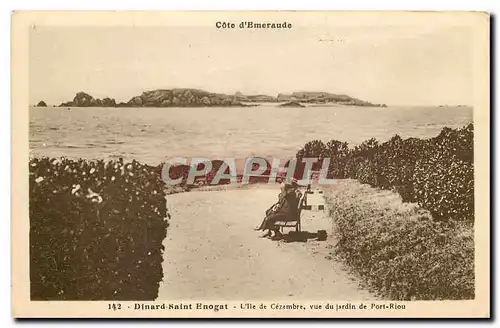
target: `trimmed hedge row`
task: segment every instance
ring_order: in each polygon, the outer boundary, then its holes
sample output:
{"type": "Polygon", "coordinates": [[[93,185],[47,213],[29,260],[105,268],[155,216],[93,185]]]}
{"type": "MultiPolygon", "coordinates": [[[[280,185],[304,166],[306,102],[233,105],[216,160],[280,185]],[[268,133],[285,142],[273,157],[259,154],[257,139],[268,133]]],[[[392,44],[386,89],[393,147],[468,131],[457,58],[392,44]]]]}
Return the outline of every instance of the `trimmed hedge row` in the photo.
{"type": "Polygon", "coordinates": [[[39,158],[32,158],[29,165],[30,201],[30,272],[32,300],[153,300],[157,297],[159,284],[163,277],[162,266],[164,247],[162,243],[166,235],[168,220],[164,187],[158,168],[143,165],[137,162],[124,163],[122,159],[115,161],[97,161],[39,158]]]}
{"type": "Polygon", "coordinates": [[[395,300],[449,300],[474,298],[474,242],[473,229],[462,223],[453,223],[433,220],[428,212],[415,208],[405,211],[398,209],[392,211],[378,202],[373,201],[371,196],[378,191],[372,189],[367,193],[357,190],[351,191],[338,185],[326,199],[330,213],[334,219],[338,241],[335,249],[338,255],[370,286],[386,297],[395,300]]]}
{"type": "Polygon", "coordinates": [[[333,140],[325,144],[321,141],[315,140],[308,143],[296,154],[297,158],[312,157],[320,158],[314,170],[321,167],[323,158],[330,158],[330,164],[328,172],[328,178],[352,178],[375,187],[397,191],[402,197],[404,202],[415,202],[429,210],[436,219],[447,220],[452,219],[474,223],[474,179],[473,156],[473,123],[460,129],[444,128],[437,137],[425,140],[414,138],[403,139],[397,135],[388,141],[381,143],[372,138],[349,150],[347,143],[333,140]]]}

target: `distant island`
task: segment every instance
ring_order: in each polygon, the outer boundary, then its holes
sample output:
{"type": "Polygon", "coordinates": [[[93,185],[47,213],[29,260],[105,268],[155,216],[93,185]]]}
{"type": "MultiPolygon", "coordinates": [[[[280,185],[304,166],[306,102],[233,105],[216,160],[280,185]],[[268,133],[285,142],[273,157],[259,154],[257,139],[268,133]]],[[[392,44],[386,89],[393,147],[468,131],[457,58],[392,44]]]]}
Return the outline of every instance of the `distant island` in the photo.
{"type": "Polygon", "coordinates": [[[469,107],[466,105],[461,105],[463,104],[455,105],[449,105],[445,104],[447,105],[440,105],[437,107],[441,108],[456,107],[469,107]]]}
{"type": "Polygon", "coordinates": [[[78,92],[72,101],[63,103],[59,107],[250,107],[256,105],[247,105],[237,100],[235,96],[231,95],[212,93],[203,90],[193,89],[183,89],[166,89],[143,92],[140,96],[136,96],[132,98],[127,102],[116,103],[115,99],[106,98],[102,99],[96,99],[84,92],[78,92]]]}
{"type": "Polygon", "coordinates": [[[345,95],[341,95],[324,92],[294,92],[290,94],[278,94],[277,99],[278,102],[288,102],[290,101],[302,103],[323,104],[334,104],[350,106],[356,106],[379,107],[388,107],[384,104],[375,104],[345,95]]]}
{"type": "Polygon", "coordinates": [[[240,91],[232,95],[217,93],[213,93],[199,89],[183,88],[178,88],[174,89],[161,89],[143,92],[140,96],[133,97],[127,102],[116,103],[115,99],[109,98],[97,99],[84,92],[78,92],[71,101],[61,103],[58,107],[247,107],[258,106],[258,103],[273,102],[278,103],[285,102],[281,107],[304,107],[301,103],[316,104],[335,104],[349,106],[388,107],[384,104],[375,104],[345,95],[339,95],[326,92],[294,92],[290,94],[279,94],[275,97],[267,95],[243,95],[240,91]]]}

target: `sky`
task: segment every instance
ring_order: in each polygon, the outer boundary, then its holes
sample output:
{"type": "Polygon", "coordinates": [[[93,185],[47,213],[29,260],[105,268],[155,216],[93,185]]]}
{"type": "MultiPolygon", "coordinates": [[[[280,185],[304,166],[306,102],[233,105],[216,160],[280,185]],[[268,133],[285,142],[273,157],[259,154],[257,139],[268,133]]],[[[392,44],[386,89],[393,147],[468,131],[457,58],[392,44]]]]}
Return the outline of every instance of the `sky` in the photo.
{"type": "Polygon", "coordinates": [[[297,91],[323,91],[347,95],[371,102],[392,105],[411,105],[472,104],[473,71],[472,33],[469,27],[458,25],[393,25],[389,24],[332,26],[318,22],[317,25],[295,26],[289,30],[223,30],[210,26],[181,26],[59,27],[38,26],[30,31],[30,104],[43,100],[50,105],[72,100],[76,92],[83,91],[97,98],[109,97],[125,102],[144,91],[179,87],[204,89],[211,92],[277,95],[297,91]]]}

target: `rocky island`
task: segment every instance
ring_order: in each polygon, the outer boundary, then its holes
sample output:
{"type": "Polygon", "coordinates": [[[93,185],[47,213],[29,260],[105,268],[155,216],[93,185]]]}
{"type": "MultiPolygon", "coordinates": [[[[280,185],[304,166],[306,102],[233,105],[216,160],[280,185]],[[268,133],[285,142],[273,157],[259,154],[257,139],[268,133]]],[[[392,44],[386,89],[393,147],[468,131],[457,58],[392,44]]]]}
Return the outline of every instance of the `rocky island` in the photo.
{"type": "Polygon", "coordinates": [[[84,92],[78,92],[74,98],[73,101],[65,102],[59,105],[59,107],[116,107],[116,101],[110,98],[98,99],[93,98],[92,96],[84,92]]]}
{"type": "Polygon", "coordinates": [[[233,95],[222,94],[218,93],[211,93],[203,90],[195,89],[168,89],[149,91],[145,92],[140,96],[133,97],[126,105],[130,107],[243,107],[252,106],[244,104],[233,95]]]}
{"type": "Polygon", "coordinates": [[[61,103],[59,107],[241,107],[258,106],[257,103],[266,102],[286,102],[279,107],[305,107],[302,103],[311,104],[334,104],[348,106],[387,107],[383,104],[375,104],[345,95],[339,95],[326,92],[294,92],[290,94],[284,94],[280,93],[276,97],[267,95],[244,95],[240,92],[237,92],[233,95],[209,92],[204,90],[188,88],[176,88],[172,89],[161,89],[143,92],[140,96],[133,97],[127,102],[116,103],[115,99],[109,98],[97,99],[84,92],[78,92],[72,101],[61,103]]]}
{"type": "Polygon", "coordinates": [[[47,107],[47,105],[43,100],[39,102],[38,103],[36,106],[37,107],[47,107]]]}
{"type": "Polygon", "coordinates": [[[319,104],[333,104],[349,106],[356,106],[379,107],[388,107],[384,104],[375,104],[355,98],[346,95],[342,95],[334,94],[326,92],[294,92],[290,94],[278,94],[277,99],[278,102],[290,101],[302,103],[319,104]]]}
{"type": "Polygon", "coordinates": [[[132,98],[127,102],[116,103],[114,99],[108,98],[100,99],[96,99],[84,92],[77,93],[72,102],[61,103],[61,107],[67,106],[82,107],[247,107],[256,105],[248,105],[238,101],[236,97],[232,95],[213,93],[208,92],[203,90],[178,88],[180,89],[162,89],[143,92],[140,96],[136,96],[132,98]]]}

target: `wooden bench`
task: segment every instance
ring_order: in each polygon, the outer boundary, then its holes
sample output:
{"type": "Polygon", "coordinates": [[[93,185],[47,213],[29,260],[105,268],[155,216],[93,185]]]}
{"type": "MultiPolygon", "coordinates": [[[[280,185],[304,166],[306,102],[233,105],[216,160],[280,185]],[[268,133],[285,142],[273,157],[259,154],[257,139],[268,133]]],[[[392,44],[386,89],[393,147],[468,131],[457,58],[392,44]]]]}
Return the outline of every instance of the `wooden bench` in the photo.
{"type": "Polygon", "coordinates": [[[293,220],[285,221],[277,221],[276,220],[275,225],[279,227],[281,232],[283,232],[284,227],[294,228],[297,232],[301,231],[301,212],[304,207],[304,205],[307,201],[307,194],[305,193],[303,194],[299,191],[297,191],[297,198],[299,199],[297,209],[295,213],[295,217],[293,220]]]}

